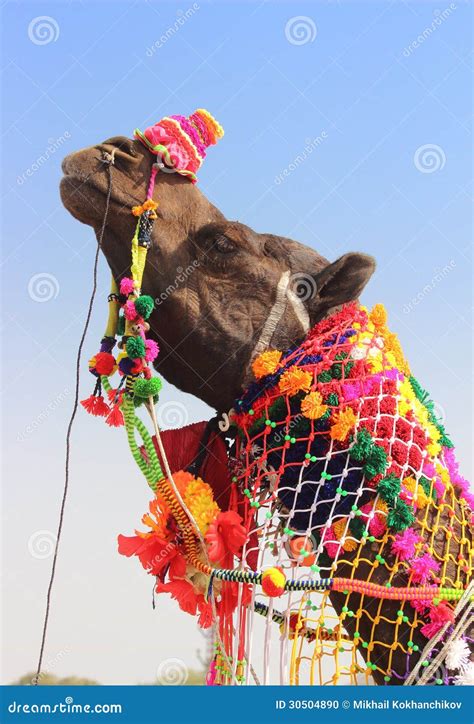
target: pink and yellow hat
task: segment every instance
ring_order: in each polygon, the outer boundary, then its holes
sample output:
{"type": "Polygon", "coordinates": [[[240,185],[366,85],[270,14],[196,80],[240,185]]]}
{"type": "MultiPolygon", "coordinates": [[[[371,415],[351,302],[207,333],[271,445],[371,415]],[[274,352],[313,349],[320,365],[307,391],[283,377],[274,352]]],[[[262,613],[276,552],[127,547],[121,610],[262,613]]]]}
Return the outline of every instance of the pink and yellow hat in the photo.
{"type": "Polygon", "coordinates": [[[188,117],[177,115],[166,117],[143,132],[136,128],[134,135],[153,153],[160,156],[165,165],[188,177],[194,184],[197,179],[196,174],[206,155],[206,149],[210,146],[216,144],[218,139],[224,135],[224,130],[212,115],[206,109],[198,109],[188,117]]]}

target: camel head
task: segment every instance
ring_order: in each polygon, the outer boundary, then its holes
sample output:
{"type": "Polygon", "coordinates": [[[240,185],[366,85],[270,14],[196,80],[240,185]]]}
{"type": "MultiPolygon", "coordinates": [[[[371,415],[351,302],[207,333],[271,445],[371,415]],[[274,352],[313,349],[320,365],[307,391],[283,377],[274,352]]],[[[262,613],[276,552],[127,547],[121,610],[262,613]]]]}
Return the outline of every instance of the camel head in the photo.
{"type": "MultiPolygon", "coordinates": [[[[288,238],[256,232],[241,223],[230,221],[201,193],[198,186],[167,166],[158,173],[153,197],[158,207],[141,291],[155,298],[156,307],[150,319],[151,333],[161,347],[157,368],[170,383],[197,396],[218,410],[228,410],[246,382],[252,356],[266,347],[285,349],[303,338],[310,327],[339,305],[357,298],[374,270],[373,258],[357,253],[347,254],[331,264],[315,251],[288,238]]],[[[64,177],[61,182],[61,196],[63,203],[73,216],[99,233],[105,213],[109,177],[103,158],[113,153],[112,182],[109,210],[102,248],[116,281],[130,274],[130,249],[136,221],[130,209],[144,201],[152,165],[157,159],[141,141],[119,136],[71,154],[63,162],[64,177]]]]}

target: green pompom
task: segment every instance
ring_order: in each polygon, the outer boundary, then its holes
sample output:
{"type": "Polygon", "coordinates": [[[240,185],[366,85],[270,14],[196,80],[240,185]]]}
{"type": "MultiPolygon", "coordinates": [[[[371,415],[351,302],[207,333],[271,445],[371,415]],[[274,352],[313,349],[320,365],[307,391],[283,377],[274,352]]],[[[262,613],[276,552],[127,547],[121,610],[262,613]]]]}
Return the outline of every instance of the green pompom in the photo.
{"type": "Polygon", "coordinates": [[[125,319],[123,315],[120,315],[118,318],[117,329],[117,333],[119,336],[123,336],[125,332],[125,319]]]}
{"type": "Polygon", "coordinates": [[[322,383],[326,383],[331,382],[332,378],[331,372],[328,370],[326,370],[318,374],[317,379],[318,381],[322,383]]]}
{"type": "Polygon", "coordinates": [[[133,359],[145,357],[145,343],[141,337],[130,337],[127,341],[126,346],[126,350],[129,357],[133,359]]]}
{"type": "Polygon", "coordinates": [[[324,403],[330,406],[334,406],[335,407],[339,405],[339,398],[337,394],[335,393],[330,393],[326,399],[324,403]]]}
{"type": "Polygon", "coordinates": [[[349,528],[352,533],[356,539],[360,541],[360,539],[364,537],[365,524],[358,518],[352,518],[349,523],[349,528]]]}
{"type": "Polygon", "coordinates": [[[396,500],[400,494],[401,486],[400,479],[393,474],[390,474],[378,482],[377,491],[382,499],[390,506],[395,506],[396,500]]]}
{"type": "Polygon", "coordinates": [[[134,302],[137,313],[144,319],[148,319],[154,308],[154,302],[152,298],[148,295],[141,295],[134,302]]]}
{"type": "Polygon", "coordinates": [[[367,478],[371,479],[377,475],[382,473],[385,471],[387,463],[387,456],[384,449],[375,444],[369,453],[368,458],[364,467],[364,472],[367,478]]]}
{"type": "Polygon", "coordinates": [[[419,482],[421,485],[427,497],[434,497],[436,500],[437,494],[436,496],[436,491],[430,480],[428,480],[425,476],[421,476],[419,480],[419,482]]]}
{"type": "Polygon", "coordinates": [[[368,458],[373,446],[373,441],[371,436],[369,432],[365,429],[361,429],[357,435],[356,442],[353,446],[350,451],[350,456],[357,461],[360,462],[368,458]]]}
{"type": "Polygon", "coordinates": [[[400,532],[411,526],[415,522],[415,517],[412,509],[402,500],[398,499],[394,508],[387,513],[387,526],[396,532],[400,532]]]}
{"type": "Polygon", "coordinates": [[[158,377],[153,377],[149,379],[139,378],[135,381],[133,391],[134,389],[134,397],[142,400],[147,399],[151,397],[155,397],[160,391],[162,387],[162,380],[158,377]]]}

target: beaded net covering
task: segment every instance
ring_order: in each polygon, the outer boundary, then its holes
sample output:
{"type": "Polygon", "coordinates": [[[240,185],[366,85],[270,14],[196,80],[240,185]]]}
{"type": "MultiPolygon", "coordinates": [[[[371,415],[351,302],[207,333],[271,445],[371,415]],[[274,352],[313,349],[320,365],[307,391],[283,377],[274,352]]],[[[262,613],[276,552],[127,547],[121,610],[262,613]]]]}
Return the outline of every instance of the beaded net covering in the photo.
{"type": "Polygon", "coordinates": [[[238,430],[232,481],[243,496],[244,523],[247,533],[240,569],[263,572],[270,567],[270,587],[242,586],[234,618],[233,635],[217,660],[218,682],[279,684],[431,683],[446,684],[470,682],[473,676],[470,655],[472,617],[470,579],[472,548],[472,502],[466,482],[459,473],[451,441],[435,415],[433,403],[411,373],[396,336],[387,328],[385,309],[379,304],[371,312],[355,303],[317,325],[301,345],[284,353],[272,349],[259,356],[252,365],[256,380],[236,404],[234,420],[238,430]],[[431,597],[410,599],[410,591],[425,586],[447,587],[458,590],[457,601],[431,597]],[[319,592],[310,590],[319,579],[348,579],[351,584],[319,592]],[[406,600],[390,600],[390,590],[407,588],[406,600]],[[295,591],[280,585],[279,573],[284,581],[295,581],[295,591]],[[384,598],[373,594],[377,586],[385,588],[384,598]]]}

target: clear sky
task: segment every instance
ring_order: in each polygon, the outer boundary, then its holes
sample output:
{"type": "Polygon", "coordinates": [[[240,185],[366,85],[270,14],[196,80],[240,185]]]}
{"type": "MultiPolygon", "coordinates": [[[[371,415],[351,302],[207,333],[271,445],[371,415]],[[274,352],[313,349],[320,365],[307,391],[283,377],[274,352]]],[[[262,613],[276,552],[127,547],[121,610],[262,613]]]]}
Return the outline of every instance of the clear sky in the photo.
{"type": "MultiPolygon", "coordinates": [[[[61,206],[58,193],[61,160],[67,153],[117,134],[129,134],[171,113],[189,114],[197,107],[207,107],[225,127],[226,137],[209,154],[198,181],[203,191],[230,218],[307,243],[333,260],[346,251],[361,250],[375,255],[379,267],[364,295],[364,303],[385,302],[392,328],[399,333],[412,369],[438,402],[438,410],[457,445],[463,472],[470,473],[472,424],[470,152],[471,8],[463,0],[427,2],[205,2],[52,2],[3,2],[2,115],[3,163],[3,442],[2,683],[35,668],[50,565],[51,537],[56,528],[63,478],[65,429],[73,398],[74,359],[89,295],[95,239],[90,229],[77,223],[61,206]]],[[[152,682],[161,662],[173,656],[197,667],[196,650],[205,646],[193,620],[162,595],[155,611],[151,610],[151,585],[138,563],[116,554],[116,534],[132,532],[147,506],[149,493],[129,454],[122,430],[113,431],[80,411],[73,435],[70,494],[53,598],[45,663],[57,675],[77,674],[108,683],[152,682]]],[[[166,384],[161,404],[169,403],[162,416],[191,421],[211,416],[203,404],[166,384]]],[[[88,355],[95,352],[105,319],[108,273],[102,259],[99,296],[86,345],[82,397],[89,395],[88,355]]]]}

